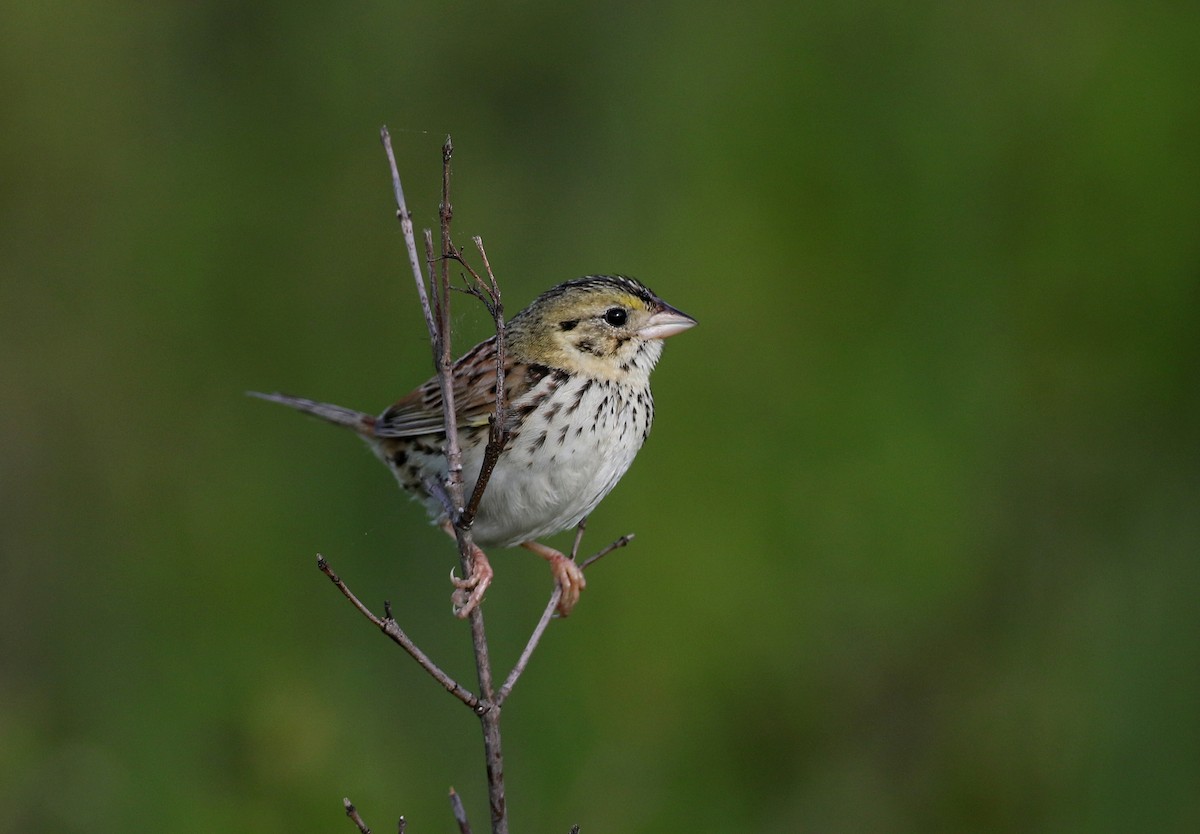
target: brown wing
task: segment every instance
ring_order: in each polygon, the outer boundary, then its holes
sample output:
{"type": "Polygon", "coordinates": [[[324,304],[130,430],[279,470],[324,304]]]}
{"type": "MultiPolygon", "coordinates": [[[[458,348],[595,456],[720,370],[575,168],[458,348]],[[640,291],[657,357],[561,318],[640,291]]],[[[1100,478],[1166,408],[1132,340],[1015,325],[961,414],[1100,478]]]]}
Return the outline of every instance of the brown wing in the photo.
{"type": "MultiPolygon", "coordinates": [[[[494,410],[496,377],[495,356],[495,337],[478,345],[455,363],[453,373],[455,406],[459,427],[486,426],[494,410]]],[[[387,409],[376,421],[374,435],[381,437],[405,437],[429,434],[445,434],[441,389],[435,376],[387,409]]],[[[527,373],[525,365],[505,357],[505,385],[507,401],[511,402],[522,394],[542,376],[527,373]]]]}

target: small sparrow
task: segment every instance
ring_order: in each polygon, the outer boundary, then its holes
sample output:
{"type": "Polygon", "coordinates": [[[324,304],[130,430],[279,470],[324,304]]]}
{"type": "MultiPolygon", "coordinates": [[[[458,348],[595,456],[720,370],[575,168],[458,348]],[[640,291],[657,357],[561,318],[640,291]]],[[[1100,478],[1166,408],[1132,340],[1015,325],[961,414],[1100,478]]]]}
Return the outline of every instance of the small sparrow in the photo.
{"type": "MultiPolygon", "coordinates": [[[[547,559],[562,590],[558,611],[565,616],[573,609],[585,584],[582,570],[570,558],[536,540],[572,528],[590,513],[626,472],[649,433],[654,411],[648,376],[662,353],[662,340],[695,326],[695,320],[669,305],[636,280],[625,276],[593,275],[563,283],[545,292],[507,323],[505,387],[509,436],[483,495],[472,528],[476,544],[486,547],[523,547],[547,559]]],[[[435,376],[376,417],[346,408],[280,394],[251,393],[355,430],[394,474],[401,487],[423,503],[435,522],[454,535],[442,503],[428,492],[427,478],[447,479],[442,396],[435,376]]],[[[494,336],[478,344],[455,363],[452,372],[466,495],[470,496],[483,459],[496,392],[496,341],[494,336]]],[[[479,604],[494,574],[484,553],[476,547],[470,577],[455,581],[455,614],[464,618],[479,604]]]]}

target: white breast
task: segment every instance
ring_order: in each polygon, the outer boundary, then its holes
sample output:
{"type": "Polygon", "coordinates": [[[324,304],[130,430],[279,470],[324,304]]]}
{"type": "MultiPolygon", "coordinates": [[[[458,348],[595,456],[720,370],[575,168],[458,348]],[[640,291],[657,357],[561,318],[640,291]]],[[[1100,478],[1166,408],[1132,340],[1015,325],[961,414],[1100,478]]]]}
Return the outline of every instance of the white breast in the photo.
{"type": "MultiPolygon", "coordinates": [[[[619,385],[613,381],[576,376],[569,379],[525,417],[514,440],[498,462],[484,496],[473,528],[477,542],[484,546],[511,546],[557,533],[575,525],[591,512],[627,471],[648,434],[653,416],[653,405],[647,378],[638,379],[636,385],[619,385]]],[[[482,446],[463,455],[468,495],[482,459],[482,446]]],[[[540,388],[554,384],[549,377],[527,396],[537,397],[540,388]]]]}

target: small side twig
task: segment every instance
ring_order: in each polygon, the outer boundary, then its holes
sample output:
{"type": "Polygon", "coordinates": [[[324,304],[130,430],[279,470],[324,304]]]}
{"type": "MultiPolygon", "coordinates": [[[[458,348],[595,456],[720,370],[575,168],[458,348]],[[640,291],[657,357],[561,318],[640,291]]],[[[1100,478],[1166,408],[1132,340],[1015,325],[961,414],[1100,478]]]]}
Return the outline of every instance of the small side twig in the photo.
{"type": "Polygon", "coordinates": [[[375,615],[366,605],[362,603],[339,576],[333,571],[328,562],[322,555],[318,554],[317,563],[318,567],[354,606],[361,613],[387,636],[400,646],[428,673],[453,695],[473,710],[477,710],[480,706],[478,698],[448,675],[421,650],[401,628],[391,615],[390,604],[385,604],[386,617],[382,618],[375,615]]]}
{"type": "Polygon", "coordinates": [[[371,834],[371,831],[359,814],[356,808],[351,802],[349,798],[344,798],[343,801],[346,815],[353,821],[362,834],[371,834]]]}
{"type": "Polygon", "coordinates": [[[472,494],[459,520],[461,526],[469,528],[473,522],[486,487],[501,453],[506,445],[510,435],[507,414],[507,394],[505,381],[507,348],[502,296],[481,238],[477,235],[473,238],[488,277],[486,285],[479,275],[452,246],[447,235],[444,240],[446,258],[453,257],[467,270],[475,283],[468,291],[484,303],[494,320],[496,345],[495,358],[496,383],[494,409],[489,421],[489,437],[472,494]]]}
{"type": "Polygon", "coordinates": [[[540,641],[553,616],[562,594],[562,588],[557,583],[538,622],[513,668],[496,694],[495,701],[498,706],[502,705],[506,701],[517,681],[524,672],[533,653],[540,641]]]}
{"type": "Polygon", "coordinates": [[[453,814],[461,834],[471,834],[471,829],[466,812],[461,799],[453,787],[450,787],[449,796],[453,814]]]}
{"type": "Polygon", "coordinates": [[[415,243],[411,213],[408,211],[388,129],[384,125],[381,129],[381,138],[389,163],[392,179],[395,200],[397,205],[397,216],[400,221],[412,271],[416,277],[417,290],[427,327],[432,335],[436,330],[425,285],[421,277],[421,272],[415,243]]]}
{"type": "MultiPolygon", "coordinates": [[[[562,588],[557,583],[540,618],[513,668],[496,694],[494,703],[500,707],[509,696],[517,681],[524,672],[534,651],[537,647],[554,614],[562,594],[562,588]]],[[[619,538],[580,564],[580,569],[585,570],[592,564],[615,550],[628,545],[635,536],[631,533],[619,538]]],[[[578,523],[570,558],[577,561],[578,554],[587,520],[586,516],[578,523]]]]}
{"type": "Polygon", "coordinates": [[[605,556],[618,549],[628,545],[636,536],[632,533],[622,536],[580,564],[581,569],[585,570],[594,563],[605,556]]]}

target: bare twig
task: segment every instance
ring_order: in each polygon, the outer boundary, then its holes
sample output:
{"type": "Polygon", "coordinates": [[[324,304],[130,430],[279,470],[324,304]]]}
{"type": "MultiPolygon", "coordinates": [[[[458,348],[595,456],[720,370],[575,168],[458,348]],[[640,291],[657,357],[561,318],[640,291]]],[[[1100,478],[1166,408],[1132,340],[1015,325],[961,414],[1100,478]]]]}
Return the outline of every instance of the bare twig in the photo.
{"type": "Polygon", "coordinates": [[[448,517],[452,518],[456,511],[453,501],[444,484],[439,478],[432,476],[428,476],[421,481],[429,493],[436,499],[437,499],[447,513],[448,517]]]}
{"type": "MultiPolygon", "coordinates": [[[[544,610],[515,665],[496,694],[495,703],[499,707],[506,701],[517,681],[523,673],[534,651],[537,647],[554,614],[562,594],[561,586],[556,584],[544,610]]],[[[615,550],[625,546],[635,537],[632,533],[621,537],[582,563],[579,567],[584,570],[599,559],[615,550]]],[[[578,523],[570,558],[576,561],[586,525],[586,517],[578,523]]]]}
{"type": "Polygon", "coordinates": [[[416,662],[448,691],[474,711],[480,707],[479,699],[448,675],[417,647],[391,616],[390,604],[385,604],[386,618],[379,618],[364,605],[333,570],[324,556],[318,555],[317,566],[353,605],[361,613],[386,635],[405,650],[416,662]]]}
{"type": "Polygon", "coordinates": [[[533,653],[540,641],[553,616],[562,595],[562,587],[556,583],[549,600],[523,651],[514,666],[496,695],[495,701],[497,706],[502,706],[507,699],[517,681],[523,673],[533,653]]]}
{"type": "Polygon", "coordinates": [[[449,197],[449,162],[452,151],[448,138],[444,149],[443,194],[440,216],[442,223],[442,258],[441,263],[443,287],[447,294],[450,288],[446,271],[449,261],[453,260],[465,269],[472,281],[460,290],[483,302],[493,319],[495,328],[495,362],[496,382],[494,411],[489,420],[489,438],[470,499],[455,520],[455,525],[468,530],[472,525],[484,492],[500,455],[509,438],[505,379],[507,350],[502,295],[480,236],[472,237],[488,275],[486,283],[453,243],[448,229],[453,212],[449,197]]]}
{"type": "Polygon", "coordinates": [[[450,198],[451,162],[453,154],[452,138],[448,134],[442,148],[442,199],[439,205],[439,228],[441,235],[441,248],[442,254],[441,269],[444,285],[449,287],[449,265],[446,258],[454,248],[452,242],[450,233],[453,214],[453,206],[450,198]]]}
{"type": "MultiPolygon", "coordinates": [[[[446,489],[455,512],[447,514],[453,524],[463,571],[468,575],[472,572],[474,547],[469,530],[461,524],[463,506],[462,461],[453,391],[448,264],[443,259],[438,282],[432,282],[437,300],[437,318],[430,304],[421,271],[409,212],[406,207],[389,135],[384,128],[382,137],[386,149],[406,245],[428,330],[443,402],[448,474],[446,489]]],[[[508,833],[498,708],[493,703],[494,694],[492,672],[481,605],[475,605],[469,616],[481,698],[473,708],[480,719],[483,730],[492,834],[508,833]]],[[[442,240],[449,247],[451,221],[453,213],[449,190],[452,143],[448,136],[443,148],[443,200],[439,214],[442,240]]],[[[481,477],[475,488],[481,492],[488,480],[481,477]]],[[[427,235],[427,248],[433,247],[427,235]]]]}
{"type": "Polygon", "coordinates": [[[502,297],[498,283],[492,270],[481,238],[477,236],[473,238],[485,267],[489,282],[486,286],[479,275],[459,257],[459,262],[464,264],[473,278],[476,288],[475,293],[486,305],[494,319],[496,344],[495,359],[496,387],[494,411],[489,420],[489,439],[485,447],[483,458],[471,497],[460,519],[460,524],[468,528],[473,522],[485,489],[500,455],[508,441],[510,433],[507,416],[507,396],[505,379],[507,347],[502,297]]]}
{"type": "Polygon", "coordinates": [[[571,561],[577,561],[579,552],[584,534],[587,526],[588,516],[584,516],[577,524],[576,534],[574,539],[570,557],[571,561]]]}
{"type": "MultiPolygon", "coordinates": [[[[450,327],[450,297],[445,259],[435,259],[431,230],[425,229],[424,234],[425,251],[431,277],[437,272],[438,281],[433,284],[433,314],[436,330],[430,334],[436,373],[443,401],[443,425],[446,438],[445,455],[447,463],[447,475],[444,489],[449,501],[448,517],[454,524],[461,516],[463,503],[462,456],[458,432],[453,373],[453,362],[450,327]]],[[[465,547],[461,552],[465,572],[470,572],[471,548],[465,547]]]]}
{"type": "Polygon", "coordinates": [[[412,270],[416,281],[418,295],[429,332],[432,336],[435,331],[434,322],[425,285],[422,279],[413,230],[411,215],[407,208],[388,129],[384,125],[381,129],[381,138],[390,166],[395,199],[397,206],[397,216],[400,221],[412,270]]]}
{"type": "Polygon", "coordinates": [[[460,834],[471,834],[471,829],[467,815],[461,799],[452,786],[449,792],[449,796],[453,814],[460,830],[460,834]]]}
{"type": "Polygon", "coordinates": [[[580,564],[581,569],[585,570],[594,563],[605,556],[618,549],[628,545],[636,536],[632,533],[622,536],[580,564]]]}
{"type": "Polygon", "coordinates": [[[355,807],[348,798],[344,798],[343,801],[346,815],[353,821],[358,828],[361,834],[371,834],[371,830],[365,823],[355,807]]]}

